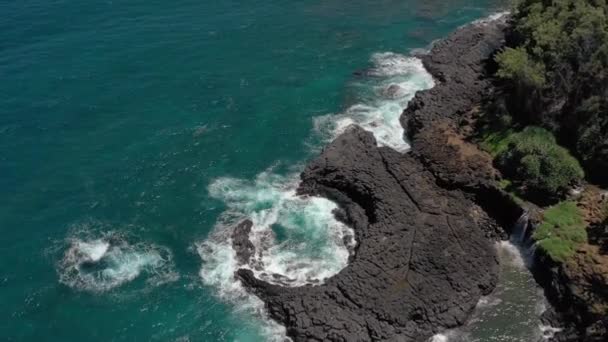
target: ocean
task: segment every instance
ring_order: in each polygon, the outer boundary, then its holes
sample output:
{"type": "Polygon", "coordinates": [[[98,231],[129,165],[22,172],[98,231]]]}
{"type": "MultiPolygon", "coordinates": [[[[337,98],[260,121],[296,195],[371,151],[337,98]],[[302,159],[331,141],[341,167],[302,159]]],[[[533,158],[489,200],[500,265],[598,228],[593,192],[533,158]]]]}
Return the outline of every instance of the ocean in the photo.
{"type": "MultiPolygon", "coordinates": [[[[261,302],[244,291],[232,276],[236,266],[229,240],[231,227],[245,217],[253,219],[255,243],[269,245],[257,275],[263,278],[277,272],[285,277],[276,281],[292,286],[317,283],[341,270],[348,261],[348,238],[353,232],[333,217],[334,203],[321,198],[301,198],[295,195],[299,171],[321,148],[350,124],[358,124],[374,133],[379,143],[405,152],[408,146],[397,118],[416,91],[432,87],[435,82],[411,53],[422,51],[458,27],[504,8],[504,0],[413,1],[311,0],[298,1],[92,0],[0,0],[0,195],[0,304],[0,337],[9,341],[283,341],[284,329],[266,319],[261,302]]],[[[489,329],[479,329],[483,338],[502,333],[489,329]]],[[[536,287],[527,275],[528,292],[536,287]]]]}

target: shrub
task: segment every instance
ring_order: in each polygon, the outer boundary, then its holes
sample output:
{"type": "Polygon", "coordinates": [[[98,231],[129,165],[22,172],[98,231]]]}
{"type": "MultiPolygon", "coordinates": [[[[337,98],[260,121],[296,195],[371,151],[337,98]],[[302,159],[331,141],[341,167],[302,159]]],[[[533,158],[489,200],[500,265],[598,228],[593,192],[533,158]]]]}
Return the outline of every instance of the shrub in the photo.
{"type": "Polygon", "coordinates": [[[533,238],[538,242],[538,247],[545,251],[552,259],[559,262],[563,262],[573,255],[576,250],[577,245],[587,241],[587,237],[586,226],[581,213],[575,202],[571,201],[565,201],[554,206],[545,211],[543,221],[533,234],[533,238]]]}
{"type": "Polygon", "coordinates": [[[480,146],[494,157],[498,156],[502,152],[508,149],[511,135],[515,133],[511,129],[504,130],[492,131],[484,133],[482,137],[480,142],[480,146]]]}
{"type": "Polygon", "coordinates": [[[517,48],[507,48],[503,51],[497,54],[495,58],[499,68],[497,72],[497,76],[503,79],[509,80],[528,88],[539,89],[543,87],[545,83],[545,68],[542,63],[533,61],[524,48],[519,47],[517,48]]]}
{"type": "Polygon", "coordinates": [[[506,175],[523,187],[525,194],[547,196],[553,198],[559,198],[573,185],[581,181],[584,176],[584,172],[576,159],[564,148],[558,145],[553,134],[542,128],[530,126],[518,133],[514,133],[503,139],[497,145],[499,149],[496,161],[499,167],[506,175]]]}

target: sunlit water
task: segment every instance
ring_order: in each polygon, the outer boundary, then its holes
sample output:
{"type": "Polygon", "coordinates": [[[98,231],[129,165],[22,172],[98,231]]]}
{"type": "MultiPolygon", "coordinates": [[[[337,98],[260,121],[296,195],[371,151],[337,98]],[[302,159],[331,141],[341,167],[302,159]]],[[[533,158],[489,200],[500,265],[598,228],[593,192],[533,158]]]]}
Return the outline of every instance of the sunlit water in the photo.
{"type": "Polygon", "coordinates": [[[501,1],[349,1],[257,1],[87,1],[11,0],[0,2],[4,20],[0,21],[0,168],[0,225],[4,241],[0,250],[0,298],[3,304],[0,318],[0,336],[9,341],[136,341],[263,341],[283,338],[284,330],[267,320],[260,301],[244,292],[231,275],[237,266],[228,239],[232,225],[247,216],[254,220],[253,240],[260,249],[258,277],[279,274],[286,285],[318,284],[344,267],[348,260],[352,231],[332,216],[335,204],[325,199],[295,196],[299,173],[308,159],[350,124],[358,124],[375,134],[379,144],[404,152],[409,147],[397,118],[415,91],[433,86],[433,81],[419,61],[408,56],[412,49],[424,48],[457,27],[495,11],[501,1]]]}

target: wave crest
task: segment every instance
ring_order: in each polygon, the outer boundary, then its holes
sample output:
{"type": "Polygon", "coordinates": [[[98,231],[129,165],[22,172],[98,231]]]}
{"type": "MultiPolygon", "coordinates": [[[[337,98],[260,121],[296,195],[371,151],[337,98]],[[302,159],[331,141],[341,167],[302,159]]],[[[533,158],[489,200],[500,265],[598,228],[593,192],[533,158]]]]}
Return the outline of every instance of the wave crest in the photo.
{"type": "Polygon", "coordinates": [[[332,114],[316,118],[314,124],[316,131],[328,142],[344,132],[348,126],[355,124],[374,134],[379,146],[386,146],[405,153],[410,147],[406,140],[405,133],[400,121],[401,114],[417,91],[428,89],[434,87],[434,81],[432,77],[425,69],[420,59],[390,52],[372,54],[371,60],[372,66],[365,74],[367,76],[351,84],[358,93],[360,101],[339,114],[332,114]]]}
{"type": "MultiPolygon", "coordinates": [[[[262,318],[266,318],[263,301],[245,291],[234,275],[238,268],[248,268],[259,278],[271,283],[287,286],[317,285],[339,272],[347,265],[356,243],[353,230],[335,218],[334,211],[338,209],[336,204],[324,198],[309,196],[298,196],[296,192],[300,180],[297,174],[282,175],[269,170],[261,173],[252,181],[225,177],[217,179],[208,187],[210,195],[224,203],[227,209],[220,217],[211,236],[196,246],[203,263],[200,274],[204,283],[216,289],[218,296],[235,304],[236,311],[243,310],[262,318]],[[249,236],[251,242],[255,247],[255,254],[247,265],[240,265],[232,245],[232,233],[235,226],[244,219],[249,219],[253,222],[249,236]]],[[[379,146],[387,146],[401,152],[409,150],[400,121],[402,112],[417,91],[430,88],[435,85],[432,77],[423,67],[421,60],[394,53],[387,52],[374,54],[371,58],[372,67],[351,85],[357,93],[358,102],[339,114],[333,114],[315,118],[314,126],[323,143],[331,141],[354,123],[373,133],[379,146]]],[[[261,323],[268,340],[285,341],[285,328],[272,321],[266,319],[261,323]]]]}

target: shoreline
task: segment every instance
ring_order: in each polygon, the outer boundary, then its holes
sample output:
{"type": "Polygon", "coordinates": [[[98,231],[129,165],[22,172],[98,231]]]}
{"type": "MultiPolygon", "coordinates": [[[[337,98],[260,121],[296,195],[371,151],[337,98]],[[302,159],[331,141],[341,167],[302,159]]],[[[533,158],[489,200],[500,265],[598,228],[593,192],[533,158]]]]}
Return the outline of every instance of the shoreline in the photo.
{"type": "MultiPolygon", "coordinates": [[[[428,54],[417,56],[436,81],[434,88],[417,92],[399,119],[412,146],[408,153],[401,154],[387,147],[378,147],[372,134],[356,126],[348,129],[322,150],[319,157],[310,161],[302,175],[298,194],[324,197],[336,202],[340,209],[335,213],[338,219],[354,229],[358,244],[348,266],[321,285],[285,288],[256,278],[251,270],[240,268],[236,275],[245,287],[264,301],[270,317],[286,327],[288,336],[296,341],[319,340],[388,340],[421,341],[465,323],[481,298],[492,292],[497,282],[497,255],[491,244],[509,237],[513,224],[525,210],[497,185],[498,175],[492,164],[492,158],[467,139],[479,105],[494,94],[493,78],[487,75],[493,54],[505,45],[505,33],[508,28],[508,16],[503,13],[461,27],[444,39],[435,43],[428,54]]],[[[531,270],[553,306],[560,307],[559,297],[551,296],[552,286],[536,264],[531,270]]],[[[246,229],[234,238],[242,242],[233,246],[238,255],[240,246],[248,245],[246,229]]],[[[559,314],[542,317],[549,323],[560,322],[559,314]]]]}
{"type": "MultiPolygon", "coordinates": [[[[251,270],[241,269],[236,273],[246,288],[264,301],[270,317],[287,328],[287,335],[296,340],[383,340],[398,339],[416,341],[425,340],[442,331],[460,326],[466,321],[481,297],[490,294],[498,281],[498,262],[492,240],[500,236],[498,224],[462,190],[443,186],[434,169],[426,165],[419,137],[411,135],[412,147],[409,153],[401,154],[387,147],[378,147],[372,134],[354,125],[328,145],[317,159],[310,162],[302,174],[298,194],[321,196],[335,201],[341,209],[337,216],[354,229],[358,243],[355,254],[348,266],[320,286],[282,287],[257,279],[251,270]]],[[[423,94],[434,95],[449,88],[449,72],[429,63],[434,57],[450,59],[449,69],[461,71],[462,64],[468,64],[472,71],[466,75],[464,87],[470,88],[469,97],[460,102],[461,107],[471,106],[481,94],[486,83],[476,81],[489,54],[502,45],[504,21],[474,23],[459,29],[445,40],[436,43],[423,61],[427,69],[440,83],[429,90],[418,92],[406,111],[415,103],[418,108],[424,104],[419,100],[423,94]],[[447,55],[454,47],[460,43],[457,56],[447,55]]],[[[442,141],[429,136],[438,148],[442,141]]],[[[412,125],[408,124],[403,127],[411,132],[412,125]]]]}

